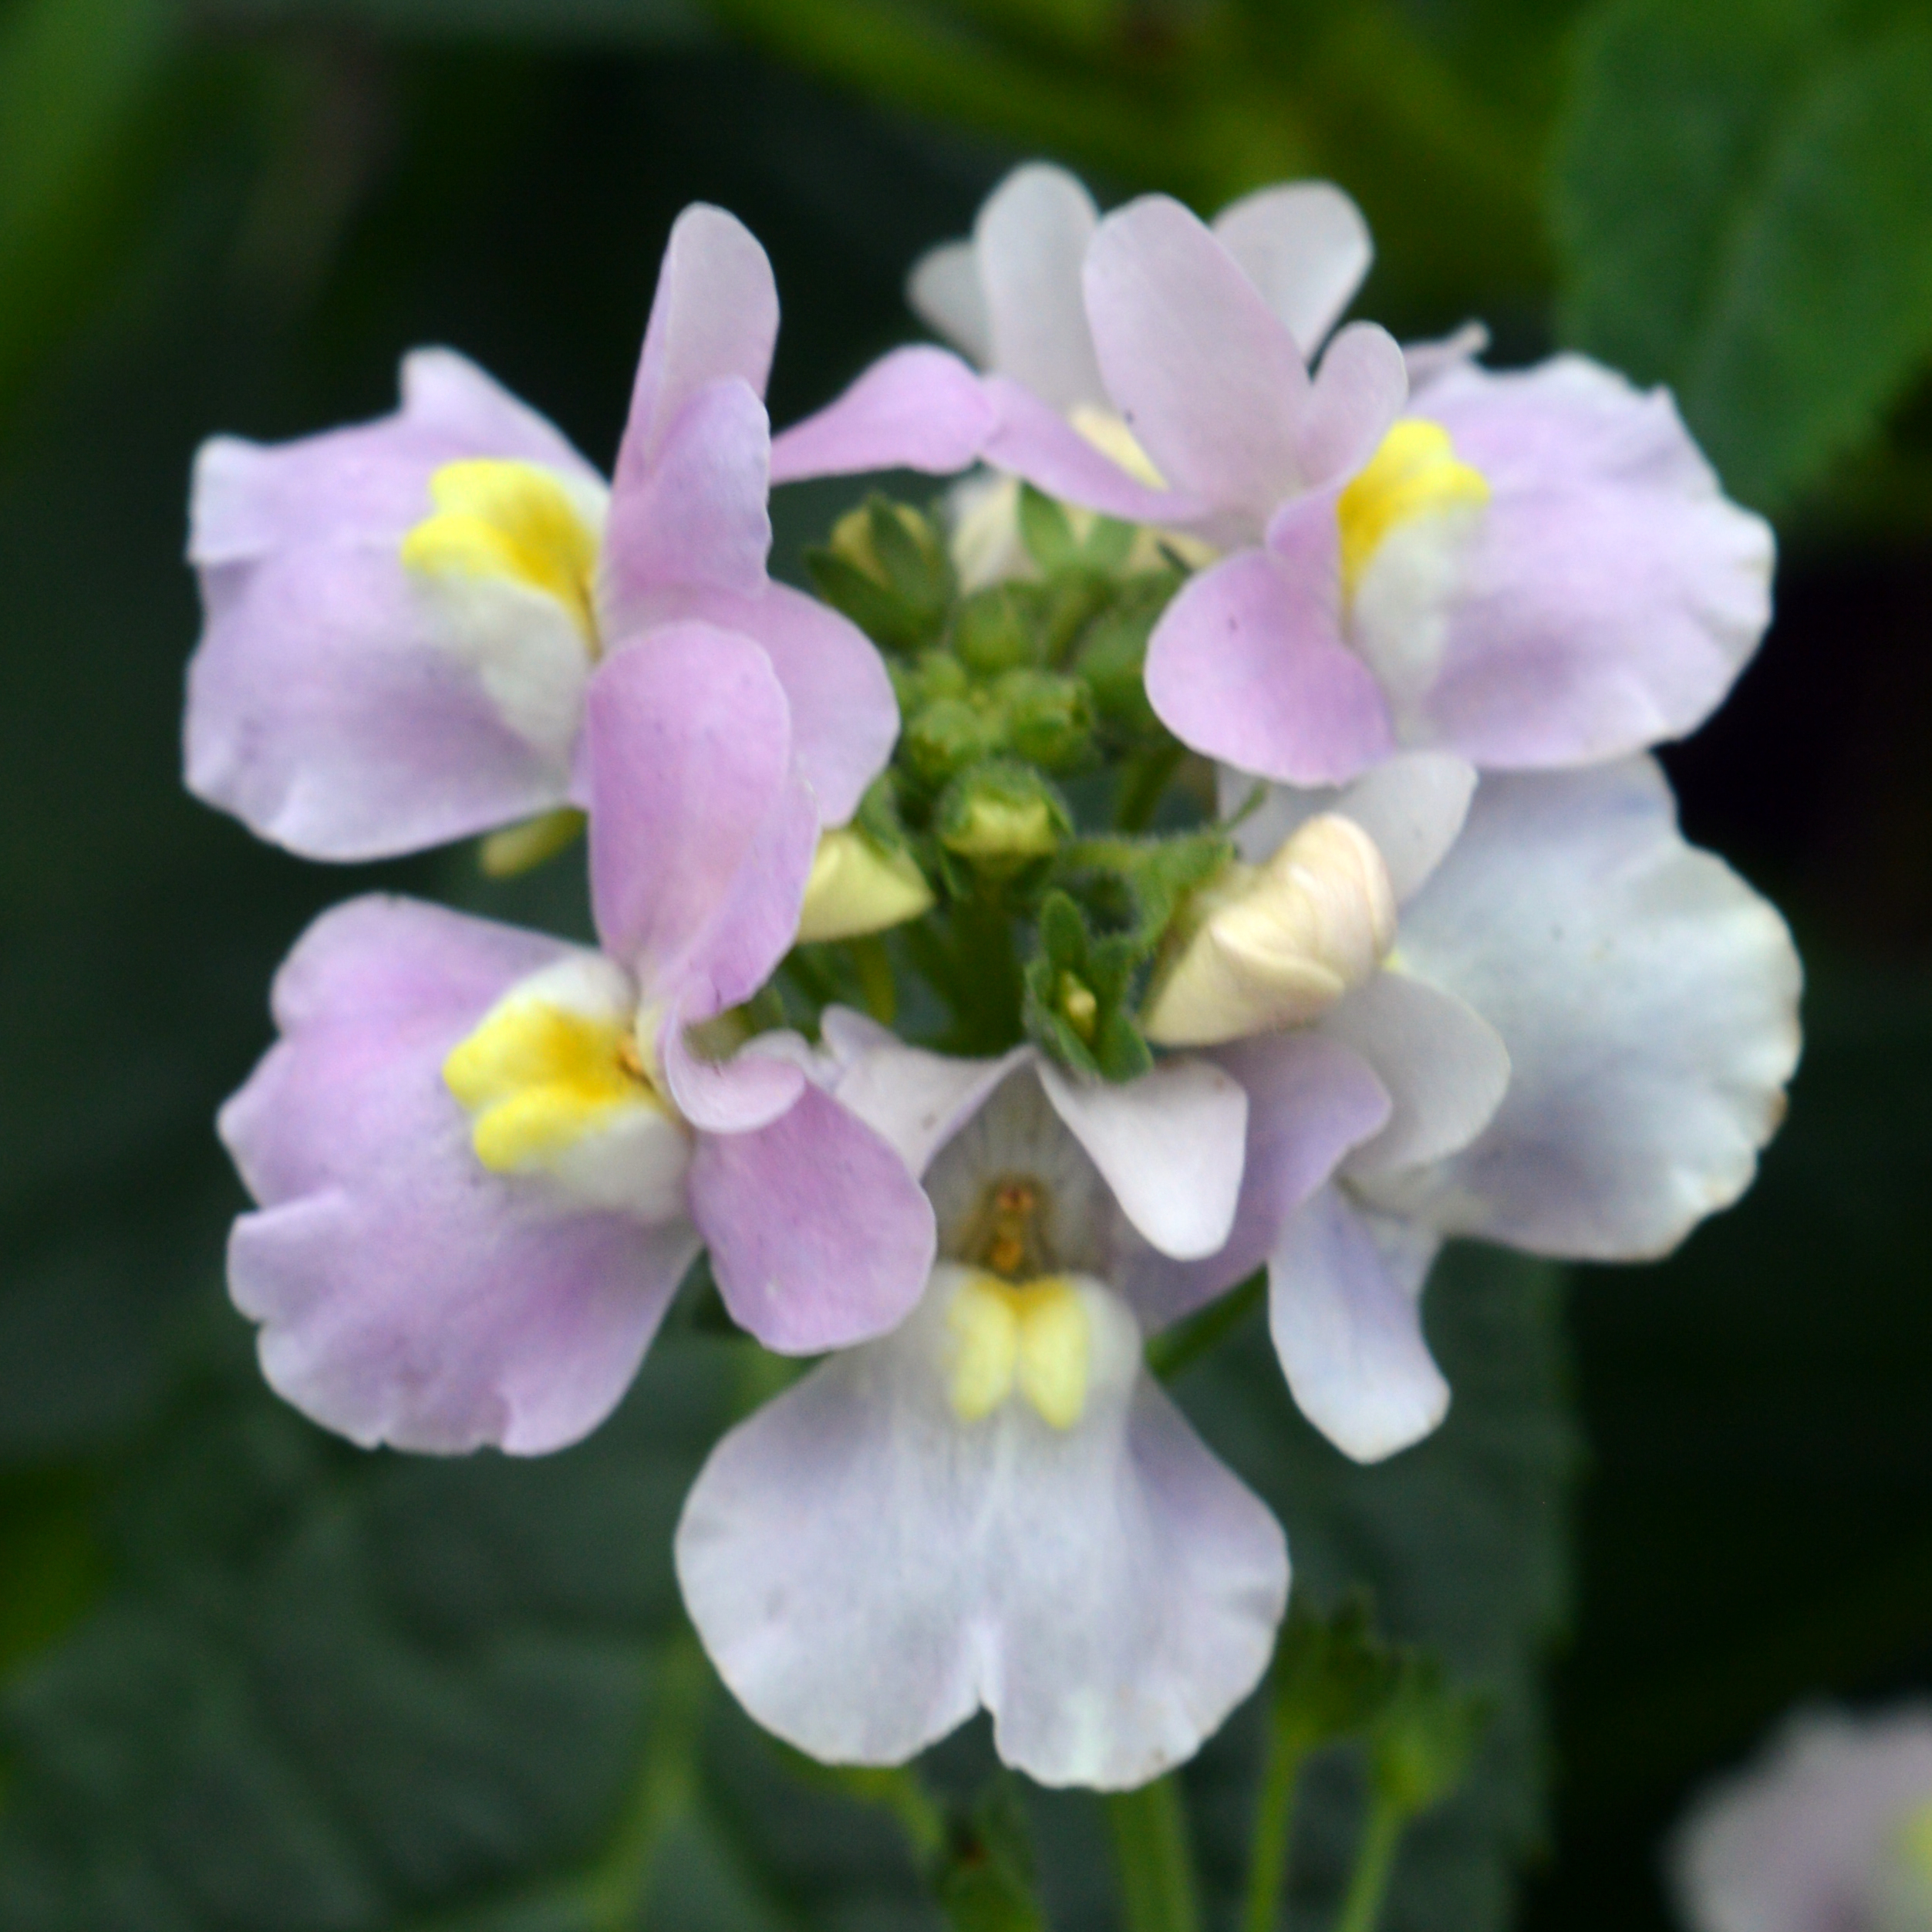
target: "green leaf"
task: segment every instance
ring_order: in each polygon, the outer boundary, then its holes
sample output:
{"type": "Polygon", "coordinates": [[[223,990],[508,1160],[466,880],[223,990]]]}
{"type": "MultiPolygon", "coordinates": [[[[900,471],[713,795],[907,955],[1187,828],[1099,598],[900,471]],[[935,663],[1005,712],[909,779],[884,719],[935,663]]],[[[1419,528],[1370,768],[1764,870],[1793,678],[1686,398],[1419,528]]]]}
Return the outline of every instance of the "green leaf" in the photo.
{"type": "Polygon", "coordinates": [[[1733,0],[1690,8],[1661,0],[1610,0],[1588,24],[1555,169],[1554,217],[1564,254],[1563,334],[1640,380],[1671,383],[1688,423],[1735,494],[1765,508],[1781,508],[1819,480],[1829,463],[1870,437],[1932,352],[1932,29],[1920,18],[1875,30],[1826,0],[1733,0]]]}

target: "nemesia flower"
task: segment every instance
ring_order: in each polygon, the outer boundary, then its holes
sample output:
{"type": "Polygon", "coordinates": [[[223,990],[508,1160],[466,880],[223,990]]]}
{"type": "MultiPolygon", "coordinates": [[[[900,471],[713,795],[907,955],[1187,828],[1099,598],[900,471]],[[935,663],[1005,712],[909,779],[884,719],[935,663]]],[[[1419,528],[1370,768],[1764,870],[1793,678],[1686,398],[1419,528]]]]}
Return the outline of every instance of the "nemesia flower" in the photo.
{"type": "MultiPolygon", "coordinates": [[[[1354,821],[1383,859],[1398,913],[1392,945],[1372,971],[1363,962],[1384,935],[1377,884],[1348,889],[1357,855],[1327,878],[1329,957],[1345,961],[1310,1013],[1307,978],[1278,971],[1295,1022],[1359,1055],[1390,1097],[1389,1118],[1276,1232],[1269,1249],[1270,1328],[1293,1394],[1308,1418],[1352,1457],[1374,1461],[1419,1439],[1441,1419],[1449,1394],[1422,1337],[1418,1297],[1443,1239],[1472,1236],[1546,1256],[1592,1261],[1654,1258],[1742,1193],[1779,1120],[1799,1050],[1799,963],[1782,919],[1721,861],[1685,844],[1664,774],[1644,756],[1573,772],[1485,776],[1449,753],[1399,754],[1340,792],[1278,790],[1235,833],[1245,856],[1258,865],[1328,818],[1354,821]]],[[[1257,1073],[1292,1033],[1222,1050],[1250,1091],[1249,1141],[1279,1130],[1257,1073]]]]}
{"type": "Polygon", "coordinates": [[[221,1131],[260,1209],[238,1221],[230,1246],[230,1287],[238,1307],[261,1323],[260,1354],[270,1383],[311,1417],[359,1441],[447,1452],[491,1443],[524,1454],[561,1447],[593,1428],[618,1401],[701,1244],[733,1317],[773,1348],[813,1351],[876,1335],[899,1320],[922,1293],[934,1252],[932,1211],[895,1150],[764,1040],[713,1060],[692,1033],[757,990],[791,942],[814,851],[818,817],[794,763],[787,692],[757,642],[689,621],[663,627],[601,666],[586,693],[592,895],[601,952],[402,899],[364,897],[323,915],[298,943],[276,982],[278,1043],[221,1115],[221,1131]]]}
{"type": "MultiPolygon", "coordinates": [[[[1286,1548],[1269,1514],[1205,1448],[1144,1367],[1141,1337],[1227,1284],[1182,1260],[1230,1242],[1247,1107],[1241,1086],[1205,1060],[1178,1056],[1126,1086],[1077,1082],[1026,1048],[993,1061],[953,1061],[903,1046],[865,1020],[829,1010],[820,1078],[923,1172],[939,1219],[940,1257],[918,1310],[890,1337],[832,1357],[723,1438],[688,1498],[675,1545],[679,1583],[696,1629],[725,1681],[759,1722],[821,1760],[899,1763],[986,1708],[1001,1758],[1046,1784],[1133,1787],[1189,1756],[1265,1670],[1289,1583],[1286,1548]]],[[[1385,1117],[1384,1096],[1346,1054],[1311,1038],[1296,1044],[1302,1101],[1293,1133],[1249,1151],[1250,1195],[1292,1205],[1385,1117]]]]}
{"type": "Polygon", "coordinates": [[[977,443],[983,410],[967,370],[936,350],[912,351],[873,371],[838,406],[835,440],[802,424],[808,443],[774,447],[762,398],[777,328],[777,298],[764,251],[733,217],[700,204],[679,217],[668,244],[612,483],[608,484],[555,428],[452,351],[420,350],[403,361],[400,411],[382,420],[268,447],[224,437],[205,443],[195,460],[189,553],[201,579],[206,629],[191,667],[185,733],[188,787],[271,840],[311,857],[349,860],[409,851],[583,801],[578,745],[585,689],[599,661],[660,622],[698,619],[757,641],[787,693],[796,762],[827,824],[845,821],[888,754],[898,722],[888,681],[870,643],[841,615],[766,577],[770,480],[848,467],[962,467],[977,443]],[[922,417],[894,404],[910,378],[930,405],[922,417]]]}
{"type": "Polygon", "coordinates": [[[1466,339],[1403,354],[1379,329],[1352,324],[1329,342],[1311,380],[1306,369],[1369,265],[1367,233],[1348,198],[1324,183],[1266,189],[1224,211],[1211,231],[1172,200],[1145,197],[1100,221],[1083,188],[1058,170],[1032,167],[1011,177],[983,210],[974,241],[927,257],[914,274],[912,300],[933,324],[996,371],[986,386],[1000,418],[986,458],[1071,501],[1189,534],[1226,554],[1182,588],[1153,635],[1146,666],[1148,696],[1165,723],[1193,748],[1266,777],[1301,784],[1339,782],[1400,745],[1449,747],[1486,768],[1548,768],[1610,758],[1693,730],[1719,702],[1765,629],[1773,545],[1768,525],[1726,501],[1664,391],[1643,395],[1600,366],[1567,355],[1525,372],[1492,374],[1469,360],[1466,339]],[[1118,459],[1110,474],[1093,467],[1097,449],[1118,459]]]}
{"type": "Polygon", "coordinates": [[[1674,1894],[1688,1932],[1918,1932],[1932,1920],[1932,1708],[1914,1703],[1865,1718],[1828,1709],[1799,1711],[1789,1718],[1758,1762],[1708,1788],[1674,1833],[1669,1860],[1674,1894]]]}

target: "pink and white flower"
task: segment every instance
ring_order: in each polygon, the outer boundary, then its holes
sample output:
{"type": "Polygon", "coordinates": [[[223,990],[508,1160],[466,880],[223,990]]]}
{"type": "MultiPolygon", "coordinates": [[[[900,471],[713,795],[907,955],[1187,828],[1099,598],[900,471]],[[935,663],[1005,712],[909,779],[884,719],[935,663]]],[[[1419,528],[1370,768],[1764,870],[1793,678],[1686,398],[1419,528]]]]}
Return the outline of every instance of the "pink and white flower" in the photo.
{"type": "Polygon", "coordinates": [[[1077,1081],[1025,1047],[995,1061],[954,1061],[903,1046],[882,1030],[835,1008],[827,1013],[818,1077],[922,1172],[938,1219],[939,1258],[917,1311],[888,1337],[833,1357],[723,1439],[687,1499],[675,1548],[686,1607],[724,1681],[759,1722],[824,1761],[900,1763],[986,1708],[1001,1757],[1045,1784],[1131,1788],[1189,1757],[1265,1671],[1289,1583],[1283,1536],[1264,1507],[1211,1456],[1143,1365],[1141,1337],[1229,1284],[1246,1267],[1235,1209],[1246,1138],[1248,1217],[1296,1205],[1386,1118],[1386,1097],[1348,1052],[1312,1037],[1285,1044],[1303,1100],[1289,1130],[1256,1142],[1242,1087],[1205,1059],[1176,1056],[1127,1086],[1077,1081]]]}
{"type": "Polygon", "coordinates": [[[273,447],[217,437],[195,461],[189,551],[201,580],[206,626],[189,673],[185,741],[188,787],[271,840],[312,858],[358,860],[425,848],[586,801],[580,753],[584,694],[598,663],[662,623],[695,619],[756,640],[787,692],[796,764],[825,824],[842,824],[889,754],[898,721],[888,681],[870,642],[841,615],[766,576],[773,478],[889,465],[962,467],[983,433],[984,410],[969,372],[938,350],[921,349],[865,379],[838,406],[835,437],[774,452],[763,397],[778,323],[777,296],[764,250],[733,217],[700,204],[679,217],[667,248],[613,478],[609,484],[552,426],[453,351],[424,349],[405,358],[397,414],[273,447]],[[910,373],[931,405],[919,417],[893,405],[910,373]]]}
{"type": "Polygon", "coordinates": [[[560,1448],[594,1428],[620,1398],[700,1246],[733,1317],[772,1348],[805,1352],[851,1344],[892,1328],[922,1293],[934,1253],[932,1212],[897,1151],[765,1040],[709,1059],[692,1033],[757,990],[791,942],[818,832],[813,797],[797,773],[787,692],[758,643],[705,624],[663,625],[599,668],[587,691],[592,887],[600,952],[401,899],[363,897],[322,915],[298,942],[275,987],[280,1040],[221,1115],[221,1131],[259,1207],[238,1221],[230,1246],[230,1287],[238,1307],[261,1323],[260,1354],[270,1383],[315,1420],[359,1441],[449,1453],[491,1442],[519,1454],[560,1448]]]}
{"type": "Polygon", "coordinates": [[[1727,501],[1664,391],[1640,395],[1613,373],[1576,356],[1500,375],[1475,365],[1466,341],[1404,353],[1381,329],[1357,322],[1327,338],[1371,261],[1367,230],[1346,197],[1324,183],[1266,189],[1223,211],[1211,230],[1172,200],[1148,196],[1101,219],[1080,184],[1055,169],[1021,169],[986,204],[973,240],[929,255],[914,273],[914,304],[983,364],[998,420],[985,459],[1073,502],[1188,535],[1219,555],[1175,598],[1149,646],[1147,688],[1157,713],[1191,747],[1250,772],[1299,785],[1340,783],[1399,747],[1452,749],[1485,769],[1547,769],[1610,759],[1692,730],[1720,703],[1768,624],[1772,538],[1765,523],[1727,501]]]}

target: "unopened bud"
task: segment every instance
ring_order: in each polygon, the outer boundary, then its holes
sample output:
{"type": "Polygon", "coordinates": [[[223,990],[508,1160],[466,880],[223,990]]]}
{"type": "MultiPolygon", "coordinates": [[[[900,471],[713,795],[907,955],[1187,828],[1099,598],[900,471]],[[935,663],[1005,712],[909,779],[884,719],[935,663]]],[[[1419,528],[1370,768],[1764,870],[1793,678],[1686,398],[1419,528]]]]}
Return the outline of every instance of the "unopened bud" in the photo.
{"type": "Polygon", "coordinates": [[[888,850],[862,832],[848,826],[825,832],[821,838],[808,882],[797,936],[800,942],[841,939],[876,932],[918,917],[933,906],[935,897],[921,869],[905,849],[888,850]]]}
{"type": "Polygon", "coordinates": [[[963,775],[942,801],[938,815],[939,838],[946,849],[990,879],[1007,876],[1033,861],[1052,856],[1071,828],[1066,808],[1042,779],[1024,767],[990,764],[963,775]]]}
{"type": "Polygon", "coordinates": [[[902,592],[909,588],[904,579],[914,558],[922,574],[944,568],[944,548],[937,533],[927,519],[910,505],[875,497],[839,518],[831,529],[828,548],[835,555],[881,586],[902,592]]]}
{"type": "Polygon", "coordinates": [[[1386,865],[1369,835],[1346,817],[1326,813],[1304,822],[1263,866],[1231,866],[1197,897],[1192,929],[1157,981],[1139,1020],[1148,1039],[1168,1046],[1206,1046],[1311,1021],[1374,971],[1394,943],[1397,909],[1386,865]]]}

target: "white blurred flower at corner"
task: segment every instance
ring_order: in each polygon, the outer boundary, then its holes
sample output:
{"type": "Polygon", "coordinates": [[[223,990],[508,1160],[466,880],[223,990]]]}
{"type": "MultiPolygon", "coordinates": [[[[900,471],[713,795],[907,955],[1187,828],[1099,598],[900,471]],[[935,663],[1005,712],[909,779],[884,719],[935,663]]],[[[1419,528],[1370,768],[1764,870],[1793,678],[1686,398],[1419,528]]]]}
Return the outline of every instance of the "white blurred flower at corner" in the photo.
{"type": "Polygon", "coordinates": [[[1755,1763],[1707,1787],[1673,1833],[1666,1856],[1679,1917],[1690,1932],[1932,1932],[1932,1703],[1920,1701],[1867,1717],[1820,1708],[1793,1713],[1755,1763]]]}

